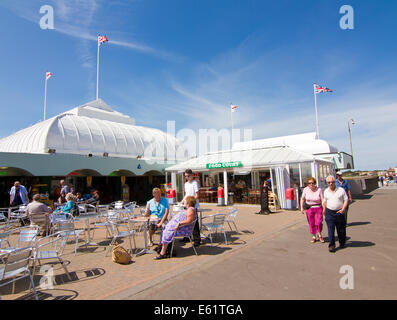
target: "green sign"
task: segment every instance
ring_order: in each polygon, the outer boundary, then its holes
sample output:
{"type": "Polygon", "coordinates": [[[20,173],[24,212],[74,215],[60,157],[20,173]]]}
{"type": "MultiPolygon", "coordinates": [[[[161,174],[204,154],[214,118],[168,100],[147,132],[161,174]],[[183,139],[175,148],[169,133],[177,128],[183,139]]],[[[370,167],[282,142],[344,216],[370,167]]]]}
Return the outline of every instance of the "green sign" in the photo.
{"type": "Polygon", "coordinates": [[[242,167],[242,162],[240,161],[233,161],[231,162],[214,163],[210,163],[206,164],[206,168],[209,169],[218,169],[227,168],[242,167]]]}

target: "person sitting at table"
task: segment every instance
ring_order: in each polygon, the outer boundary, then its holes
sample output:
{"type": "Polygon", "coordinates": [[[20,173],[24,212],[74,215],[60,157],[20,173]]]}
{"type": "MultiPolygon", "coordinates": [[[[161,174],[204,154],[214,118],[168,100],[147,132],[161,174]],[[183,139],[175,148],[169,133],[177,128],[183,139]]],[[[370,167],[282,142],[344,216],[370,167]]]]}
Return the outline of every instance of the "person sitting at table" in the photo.
{"type": "Polygon", "coordinates": [[[67,203],[66,197],[66,193],[65,192],[61,192],[60,197],[59,197],[57,202],[58,202],[59,205],[63,205],[63,204],[67,203]]]}
{"type": "Polygon", "coordinates": [[[61,207],[54,211],[54,213],[60,213],[58,212],[65,213],[71,213],[71,212],[75,205],[74,204],[74,196],[72,193],[68,193],[65,197],[66,201],[67,201],[65,205],[61,207]]]}
{"type": "Polygon", "coordinates": [[[150,223],[149,232],[149,246],[153,246],[153,236],[155,232],[158,228],[161,228],[164,223],[167,219],[169,211],[169,204],[167,199],[161,196],[161,191],[159,188],[155,188],[152,190],[153,198],[147,202],[146,211],[145,217],[149,217],[149,215],[157,215],[158,221],[150,223]]]}
{"type": "Polygon", "coordinates": [[[193,196],[189,196],[185,199],[186,205],[186,209],[175,215],[173,217],[168,224],[164,226],[162,231],[160,244],[162,245],[159,255],[154,258],[156,260],[167,258],[167,249],[169,246],[169,244],[173,242],[176,232],[178,232],[178,236],[191,236],[193,229],[193,223],[196,217],[195,210],[196,200],[193,196]]]}
{"type": "Polygon", "coordinates": [[[67,202],[64,206],[60,207],[53,211],[53,214],[50,215],[51,228],[52,228],[56,221],[55,222],[55,217],[64,216],[66,216],[65,213],[71,213],[75,206],[74,201],[74,196],[72,193],[68,193],[65,198],[66,198],[67,202]]]}
{"type": "Polygon", "coordinates": [[[41,236],[45,236],[47,235],[47,231],[49,227],[49,215],[53,210],[49,207],[44,204],[44,203],[39,202],[40,198],[40,194],[35,194],[33,197],[33,202],[29,203],[26,209],[26,212],[27,216],[30,220],[31,225],[36,225],[40,226],[41,236]]]}

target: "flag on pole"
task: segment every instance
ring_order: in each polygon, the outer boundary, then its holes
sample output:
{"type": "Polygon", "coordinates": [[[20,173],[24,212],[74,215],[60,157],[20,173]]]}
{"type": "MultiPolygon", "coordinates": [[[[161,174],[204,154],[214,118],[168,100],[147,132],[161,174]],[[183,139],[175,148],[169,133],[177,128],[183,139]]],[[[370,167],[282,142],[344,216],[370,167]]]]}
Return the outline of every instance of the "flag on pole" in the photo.
{"type": "Polygon", "coordinates": [[[52,75],[52,73],[50,72],[46,72],[46,80],[48,80],[52,75]]]}
{"type": "Polygon", "coordinates": [[[231,105],[231,112],[235,112],[238,106],[235,105],[231,105]]]}
{"type": "Polygon", "coordinates": [[[314,85],[315,93],[329,92],[333,92],[332,90],[326,87],[315,84],[314,85]]]}
{"type": "Polygon", "coordinates": [[[98,46],[102,45],[101,44],[109,41],[107,37],[104,35],[102,36],[98,35],[98,46]]]}

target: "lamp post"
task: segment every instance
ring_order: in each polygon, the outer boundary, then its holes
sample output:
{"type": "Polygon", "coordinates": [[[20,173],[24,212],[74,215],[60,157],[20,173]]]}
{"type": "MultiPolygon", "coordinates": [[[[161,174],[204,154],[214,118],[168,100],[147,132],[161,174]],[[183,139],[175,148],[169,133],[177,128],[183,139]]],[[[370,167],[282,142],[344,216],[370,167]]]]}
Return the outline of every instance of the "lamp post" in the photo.
{"type": "Polygon", "coordinates": [[[350,144],[350,148],[352,159],[353,169],[354,167],[354,160],[352,144],[351,132],[350,123],[350,121],[352,125],[355,125],[355,123],[353,119],[349,119],[348,122],[348,128],[350,144]]]}

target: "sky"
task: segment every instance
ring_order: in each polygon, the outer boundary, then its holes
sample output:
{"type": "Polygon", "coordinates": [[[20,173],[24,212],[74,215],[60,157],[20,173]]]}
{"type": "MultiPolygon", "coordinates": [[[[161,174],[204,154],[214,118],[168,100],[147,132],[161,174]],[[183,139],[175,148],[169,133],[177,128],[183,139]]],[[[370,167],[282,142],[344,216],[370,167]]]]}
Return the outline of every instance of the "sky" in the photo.
{"type": "Polygon", "coordinates": [[[397,103],[397,42],[394,34],[397,29],[397,3],[386,0],[321,0],[277,0],[124,0],[0,0],[0,25],[2,32],[0,86],[1,101],[0,138],[43,120],[44,86],[44,75],[47,70],[54,74],[48,81],[47,102],[47,118],[96,99],[97,34],[106,35],[110,41],[100,47],[100,98],[117,111],[135,118],[138,125],[167,130],[167,121],[175,121],[176,131],[190,129],[198,134],[200,129],[231,129],[230,102],[239,108],[233,115],[234,129],[252,129],[252,138],[260,139],[315,131],[313,82],[331,88],[333,93],[322,93],[317,96],[320,138],[350,154],[348,127],[349,119],[354,119],[355,125],[351,125],[352,142],[356,169],[365,170],[384,169],[397,166],[397,123],[396,119],[397,103]],[[45,13],[40,13],[40,7],[50,5],[54,11],[54,29],[42,29],[39,24],[45,13]],[[343,5],[350,5],[354,11],[353,29],[341,29],[340,20],[345,16],[339,12],[343,5]]]}

